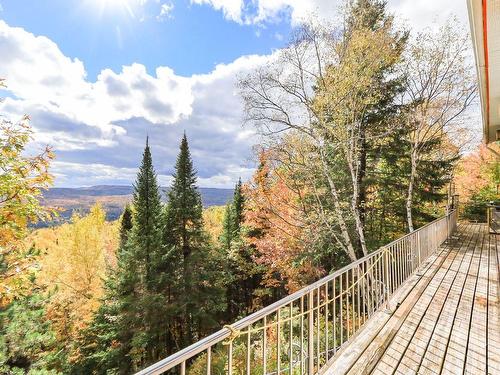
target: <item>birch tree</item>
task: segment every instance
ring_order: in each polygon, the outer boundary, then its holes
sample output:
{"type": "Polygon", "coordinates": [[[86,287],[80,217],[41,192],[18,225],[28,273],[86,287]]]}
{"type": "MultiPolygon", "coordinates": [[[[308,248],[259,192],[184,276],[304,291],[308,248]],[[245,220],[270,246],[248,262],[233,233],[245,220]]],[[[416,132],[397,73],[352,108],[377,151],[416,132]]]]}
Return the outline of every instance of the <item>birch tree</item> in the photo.
{"type": "Polygon", "coordinates": [[[272,61],[240,81],[240,87],[245,106],[246,120],[256,126],[262,135],[279,139],[283,133],[294,131],[307,137],[318,157],[320,170],[326,182],[335,220],[339,229],[339,235],[334,237],[340,247],[354,260],[368,253],[365,237],[361,198],[363,194],[363,180],[366,170],[366,150],[368,138],[380,136],[382,120],[376,115],[382,107],[390,107],[397,93],[400,80],[395,69],[400,60],[407,34],[396,31],[392,17],[386,14],[384,2],[372,0],[361,0],[347,7],[344,23],[340,28],[308,24],[301,29],[287,48],[275,54],[272,61]],[[344,171],[348,177],[348,187],[338,179],[338,171],[344,171]],[[350,219],[354,222],[354,234],[349,225],[350,219]]]}
{"type": "Polygon", "coordinates": [[[418,167],[425,155],[425,149],[427,144],[445,136],[453,140],[457,147],[457,153],[461,150],[465,144],[464,130],[467,120],[467,110],[474,101],[477,95],[475,75],[473,67],[473,60],[469,53],[470,49],[470,41],[467,33],[463,32],[456,24],[456,20],[451,19],[436,31],[428,30],[417,35],[410,44],[405,60],[405,65],[407,80],[405,92],[405,97],[411,104],[410,110],[408,114],[408,124],[411,130],[408,136],[410,145],[411,165],[406,202],[407,225],[410,232],[414,230],[414,222],[412,214],[415,186],[418,182],[419,174],[418,167]]]}

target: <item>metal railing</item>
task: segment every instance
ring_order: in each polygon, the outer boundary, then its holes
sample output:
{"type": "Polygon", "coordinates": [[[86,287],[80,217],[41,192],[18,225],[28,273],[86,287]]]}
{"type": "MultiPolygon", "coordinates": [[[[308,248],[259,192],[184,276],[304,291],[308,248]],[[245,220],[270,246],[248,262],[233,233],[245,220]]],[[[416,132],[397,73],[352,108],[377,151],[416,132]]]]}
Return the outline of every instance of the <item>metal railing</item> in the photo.
{"type": "Polygon", "coordinates": [[[310,375],[317,374],[328,361],[364,324],[376,311],[385,306],[391,296],[425,260],[430,255],[436,251],[455,229],[457,224],[457,211],[453,210],[446,215],[391,243],[312,284],[232,324],[139,372],[140,375],[165,373],[206,375],[237,374],[271,374],[310,375]]]}

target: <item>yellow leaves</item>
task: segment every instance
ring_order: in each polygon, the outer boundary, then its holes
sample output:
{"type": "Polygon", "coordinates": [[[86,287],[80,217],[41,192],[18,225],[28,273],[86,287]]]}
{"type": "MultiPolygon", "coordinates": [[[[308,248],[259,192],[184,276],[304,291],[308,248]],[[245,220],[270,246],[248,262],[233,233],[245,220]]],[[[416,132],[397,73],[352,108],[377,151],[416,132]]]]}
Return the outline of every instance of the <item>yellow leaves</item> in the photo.
{"type": "MultiPolygon", "coordinates": [[[[53,152],[48,148],[38,155],[32,156],[24,156],[24,151],[33,136],[28,116],[24,116],[19,123],[13,123],[0,118],[0,182],[0,253],[3,257],[4,268],[0,273],[0,306],[7,303],[18,295],[28,293],[31,286],[30,280],[34,265],[32,257],[26,256],[22,240],[26,234],[28,224],[42,218],[51,217],[52,211],[41,206],[38,200],[42,190],[48,188],[52,182],[52,177],[49,172],[50,161],[54,158],[53,152]]],[[[0,86],[4,82],[0,80],[0,86]]]]}
{"type": "Polygon", "coordinates": [[[209,207],[203,210],[203,217],[204,227],[214,243],[218,243],[217,242],[222,232],[222,226],[225,209],[225,206],[216,206],[212,207],[209,207]]]}
{"type": "Polygon", "coordinates": [[[38,276],[39,283],[53,292],[48,312],[60,334],[65,329],[67,335],[74,338],[80,329],[86,326],[92,315],[99,305],[99,299],[103,294],[103,286],[102,282],[105,277],[107,264],[113,264],[118,243],[118,222],[109,223],[105,221],[105,213],[100,204],[96,204],[91,209],[88,215],[82,216],[75,214],[72,218],[72,222],[55,228],[37,230],[28,240],[43,251],[40,261],[41,269],[38,276]]]}
{"type": "Polygon", "coordinates": [[[381,79],[382,75],[387,75],[387,70],[395,66],[401,58],[401,50],[397,45],[401,36],[393,33],[388,24],[376,30],[362,27],[353,29],[347,36],[345,40],[338,40],[335,49],[337,56],[337,61],[326,67],[323,77],[318,81],[318,87],[313,107],[322,130],[338,140],[343,142],[348,136],[349,127],[354,125],[362,119],[369,107],[378,103],[386,94],[381,79]]]}

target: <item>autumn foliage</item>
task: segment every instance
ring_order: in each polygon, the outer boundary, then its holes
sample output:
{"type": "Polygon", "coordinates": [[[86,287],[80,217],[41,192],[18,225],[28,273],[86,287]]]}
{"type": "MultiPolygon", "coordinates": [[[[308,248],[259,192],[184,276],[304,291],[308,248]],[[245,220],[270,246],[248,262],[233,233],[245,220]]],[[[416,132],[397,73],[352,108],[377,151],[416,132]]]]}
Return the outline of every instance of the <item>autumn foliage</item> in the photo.
{"type": "Polygon", "coordinates": [[[500,144],[494,144],[488,145],[481,144],[475,151],[463,157],[458,165],[455,179],[456,191],[463,203],[469,202],[473,195],[484,189],[490,189],[498,194],[498,187],[500,184],[500,144]]]}
{"type": "Polygon", "coordinates": [[[307,251],[307,240],[305,236],[307,223],[306,213],[301,202],[302,189],[298,187],[292,188],[293,183],[283,170],[273,169],[270,150],[260,152],[259,159],[259,167],[250,183],[246,187],[245,192],[248,198],[248,206],[246,214],[246,224],[254,229],[249,240],[258,250],[257,262],[264,265],[266,270],[265,284],[269,287],[276,287],[283,284],[290,293],[296,290],[322,275],[325,271],[320,267],[313,265],[311,261],[304,256],[307,251]]]}
{"type": "Polygon", "coordinates": [[[33,254],[30,249],[25,247],[22,240],[27,233],[28,225],[41,219],[46,219],[53,213],[50,209],[42,207],[39,202],[42,191],[50,186],[52,182],[52,176],[49,172],[49,163],[55,156],[49,147],[45,148],[40,154],[32,156],[26,156],[24,151],[28,143],[32,140],[33,132],[29,123],[29,117],[25,116],[18,122],[13,122],[0,118],[0,261],[0,308],[17,296],[27,294],[27,282],[37,267],[33,262],[33,254]]]}
{"type": "Polygon", "coordinates": [[[100,204],[95,204],[87,215],[74,214],[70,222],[57,227],[38,230],[28,237],[27,242],[42,252],[39,263],[40,269],[38,274],[37,283],[51,295],[47,310],[47,316],[53,322],[61,340],[74,341],[79,331],[85,327],[98,307],[103,293],[103,281],[106,275],[106,269],[115,263],[115,253],[118,246],[118,226],[116,222],[112,223],[105,222],[105,213],[100,204]]]}

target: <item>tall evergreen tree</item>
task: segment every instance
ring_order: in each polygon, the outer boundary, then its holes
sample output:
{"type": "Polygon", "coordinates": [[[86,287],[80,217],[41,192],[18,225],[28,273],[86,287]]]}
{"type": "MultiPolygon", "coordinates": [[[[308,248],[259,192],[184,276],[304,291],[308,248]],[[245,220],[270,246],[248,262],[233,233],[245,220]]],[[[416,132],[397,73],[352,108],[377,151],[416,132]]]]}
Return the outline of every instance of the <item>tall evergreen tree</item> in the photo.
{"type": "Polygon", "coordinates": [[[234,234],[234,211],[233,202],[231,201],[226,204],[224,215],[222,223],[222,232],[219,240],[222,246],[226,252],[230,251],[233,240],[234,234]]]}
{"type": "Polygon", "coordinates": [[[203,229],[202,206],[201,196],[196,185],[196,173],[194,169],[186,136],[184,133],[180,147],[180,152],[176,161],[174,179],[171,189],[168,194],[168,205],[165,235],[165,240],[167,244],[178,246],[182,253],[182,257],[184,264],[184,268],[186,283],[191,277],[191,270],[186,266],[193,251],[197,249],[203,239],[202,233],[203,229]]]}
{"type": "Polygon", "coordinates": [[[166,353],[164,347],[165,335],[168,329],[167,301],[163,291],[166,278],[165,274],[170,270],[164,265],[169,261],[163,245],[163,210],[159,188],[147,139],[142,161],[134,188],[133,205],[134,209],[133,224],[125,250],[124,259],[127,275],[120,281],[126,292],[123,307],[123,316],[125,325],[129,325],[133,331],[130,355],[135,366],[141,367],[158,359],[166,353]]]}
{"type": "MultiPolygon", "coordinates": [[[[121,374],[133,372],[165,356],[167,352],[165,344],[171,321],[168,301],[164,291],[166,281],[171,279],[164,274],[169,273],[168,256],[163,245],[163,212],[159,189],[148,142],[147,141],[134,189],[132,227],[127,234],[127,240],[122,242],[117,255],[118,260],[116,269],[110,270],[110,274],[106,282],[106,295],[90,326],[84,334],[82,349],[82,359],[74,367],[74,373],[106,373],[110,371],[121,374]]],[[[122,229],[129,227],[129,222],[122,220],[122,229]]]]}
{"type": "Polygon", "coordinates": [[[226,295],[227,307],[225,317],[229,322],[252,310],[254,293],[259,286],[261,279],[261,270],[259,266],[255,264],[253,257],[254,253],[254,248],[246,242],[243,225],[244,219],[245,198],[242,189],[241,178],[236,185],[234,191],[233,199],[226,206],[222,231],[219,241],[225,261],[226,295]]]}
{"type": "Polygon", "coordinates": [[[241,177],[235,187],[233,200],[234,214],[234,231],[239,234],[241,229],[242,224],[244,219],[244,196],[242,192],[242,184],[241,177]]]}
{"type": "MultiPolygon", "coordinates": [[[[366,222],[366,209],[367,193],[375,177],[370,174],[373,164],[377,160],[379,151],[377,143],[380,136],[390,131],[390,127],[394,125],[394,118],[400,114],[402,108],[397,99],[404,89],[404,77],[396,72],[397,66],[401,60],[403,52],[407,43],[408,33],[398,33],[393,25],[393,16],[388,13],[386,0],[357,0],[351,9],[347,27],[347,36],[351,37],[353,33],[385,33],[393,36],[392,45],[386,48],[394,50],[394,57],[392,61],[380,67],[379,71],[372,78],[372,85],[379,93],[378,100],[368,107],[361,120],[359,135],[359,151],[356,156],[356,163],[359,167],[356,177],[356,183],[358,187],[355,191],[352,202],[359,212],[360,227],[364,230],[366,222]]],[[[364,239],[358,237],[358,257],[364,255],[359,249],[363,247],[361,241],[372,242],[368,232],[364,239]]]]}
{"type": "Polygon", "coordinates": [[[176,280],[182,280],[171,292],[171,297],[177,306],[182,306],[182,312],[177,316],[178,336],[177,342],[184,346],[189,344],[206,333],[216,325],[215,315],[223,308],[219,261],[215,257],[215,252],[210,248],[207,234],[203,231],[202,203],[201,196],[196,185],[196,171],[194,170],[187,139],[185,133],[181,141],[180,150],[175,167],[174,179],[168,195],[168,204],[165,215],[164,244],[180,272],[176,280]]]}
{"type": "Polygon", "coordinates": [[[140,269],[141,280],[145,285],[148,290],[154,289],[154,276],[152,272],[153,265],[161,250],[162,246],[162,206],[160,193],[156,175],[153,167],[151,153],[147,139],[145,149],[143,155],[142,163],[139,170],[136,183],[134,187],[133,204],[135,211],[132,230],[130,236],[134,261],[140,269]]]}
{"type": "Polygon", "coordinates": [[[233,240],[238,239],[240,234],[241,228],[243,222],[244,198],[242,191],[242,185],[240,178],[235,187],[232,200],[227,203],[223,219],[222,230],[220,240],[227,252],[230,250],[233,240]]]}

